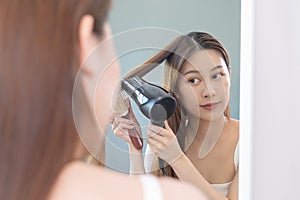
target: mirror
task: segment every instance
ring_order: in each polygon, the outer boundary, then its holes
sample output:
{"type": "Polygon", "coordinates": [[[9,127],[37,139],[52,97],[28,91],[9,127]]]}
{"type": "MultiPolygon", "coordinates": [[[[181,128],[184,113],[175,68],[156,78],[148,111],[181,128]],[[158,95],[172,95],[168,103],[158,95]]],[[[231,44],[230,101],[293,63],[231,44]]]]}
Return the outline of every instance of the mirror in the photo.
{"type": "MultiPolygon", "coordinates": [[[[240,67],[240,20],[241,4],[240,0],[220,1],[189,0],[187,3],[179,0],[153,1],[145,1],[133,0],[125,2],[121,0],[115,0],[109,18],[114,36],[115,44],[122,68],[122,74],[126,73],[135,67],[141,64],[167,45],[177,36],[193,31],[201,31],[209,33],[222,42],[229,54],[232,68],[231,81],[231,97],[230,102],[231,116],[236,119],[239,119],[239,105],[240,67]]],[[[110,129],[106,142],[106,166],[115,170],[127,173],[129,172],[129,158],[127,145],[122,139],[115,137],[110,129]]],[[[146,76],[145,78],[155,84],[161,85],[161,81],[163,72],[163,67],[158,67],[146,76]]],[[[139,121],[142,127],[145,127],[149,122],[138,110],[135,114],[139,121]]],[[[134,109],[137,109],[133,103],[134,109]]]]}

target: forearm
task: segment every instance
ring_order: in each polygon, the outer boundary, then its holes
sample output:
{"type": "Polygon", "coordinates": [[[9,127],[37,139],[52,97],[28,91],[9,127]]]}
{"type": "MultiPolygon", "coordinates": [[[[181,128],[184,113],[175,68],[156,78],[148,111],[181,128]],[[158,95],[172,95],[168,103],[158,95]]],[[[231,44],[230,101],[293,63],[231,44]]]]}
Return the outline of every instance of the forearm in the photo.
{"type": "Polygon", "coordinates": [[[142,150],[136,150],[134,146],[130,146],[129,144],[130,158],[130,174],[145,174],[145,170],[143,162],[142,150]]]}
{"type": "Polygon", "coordinates": [[[210,198],[208,199],[215,200],[225,200],[229,199],[225,197],[213,188],[199,172],[187,157],[185,154],[178,159],[171,165],[180,180],[182,180],[191,183],[196,186],[210,198]]]}

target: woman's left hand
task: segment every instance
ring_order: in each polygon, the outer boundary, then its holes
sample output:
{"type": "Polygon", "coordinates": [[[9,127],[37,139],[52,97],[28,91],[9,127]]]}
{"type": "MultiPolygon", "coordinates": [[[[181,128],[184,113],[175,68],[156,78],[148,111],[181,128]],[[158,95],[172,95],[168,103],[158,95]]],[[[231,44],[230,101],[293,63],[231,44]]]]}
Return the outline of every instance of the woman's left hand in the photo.
{"type": "Polygon", "coordinates": [[[158,126],[156,126],[152,124],[149,125],[147,131],[148,132],[147,137],[147,141],[152,151],[156,153],[158,157],[159,157],[164,160],[169,164],[171,165],[178,159],[183,155],[183,153],[180,147],[175,134],[174,134],[172,130],[169,126],[166,120],[164,123],[165,127],[166,128],[162,128],[158,126]]]}

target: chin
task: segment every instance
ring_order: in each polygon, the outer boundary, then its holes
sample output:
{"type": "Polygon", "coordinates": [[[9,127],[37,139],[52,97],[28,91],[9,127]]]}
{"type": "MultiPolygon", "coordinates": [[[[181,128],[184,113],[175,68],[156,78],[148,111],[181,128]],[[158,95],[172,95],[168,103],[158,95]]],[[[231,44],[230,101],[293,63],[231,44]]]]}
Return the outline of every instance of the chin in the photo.
{"type": "Polygon", "coordinates": [[[222,112],[223,113],[219,112],[217,113],[215,112],[211,112],[210,114],[207,113],[203,114],[202,114],[198,117],[202,120],[213,121],[220,119],[222,117],[224,117],[224,113],[222,112]]]}

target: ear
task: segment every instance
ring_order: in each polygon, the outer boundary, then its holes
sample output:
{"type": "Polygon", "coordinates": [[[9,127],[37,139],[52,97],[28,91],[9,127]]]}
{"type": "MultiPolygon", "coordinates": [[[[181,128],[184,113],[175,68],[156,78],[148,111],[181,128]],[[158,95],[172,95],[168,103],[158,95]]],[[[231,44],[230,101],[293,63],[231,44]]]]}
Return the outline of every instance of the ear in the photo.
{"type": "MultiPolygon", "coordinates": [[[[79,37],[79,46],[80,50],[79,54],[80,64],[82,64],[85,60],[89,54],[91,50],[95,47],[95,37],[96,37],[93,33],[93,29],[95,21],[93,17],[90,15],[84,15],[81,19],[79,25],[78,35],[79,37]]],[[[83,70],[86,71],[87,69],[83,70]]],[[[88,70],[87,73],[89,73],[88,70]]]]}

